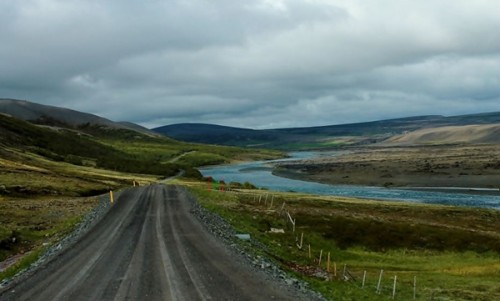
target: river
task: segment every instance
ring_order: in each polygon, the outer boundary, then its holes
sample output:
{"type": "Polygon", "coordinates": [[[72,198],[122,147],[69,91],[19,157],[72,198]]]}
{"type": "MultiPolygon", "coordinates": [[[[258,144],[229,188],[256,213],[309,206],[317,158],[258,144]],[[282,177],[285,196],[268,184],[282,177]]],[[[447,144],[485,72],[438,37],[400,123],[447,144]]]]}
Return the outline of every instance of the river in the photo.
{"type": "MultiPolygon", "coordinates": [[[[380,200],[400,201],[422,203],[475,207],[492,208],[500,210],[500,195],[491,195],[434,191],[413,190],[365,186],[343,185],[333,185],[290,179],[276,176],[272,174],[272,164],[286,160],[308,159],[326,154],[319,152],[296,152],[290,154],[290,158],[271,161],[258,161],[227,165],[214,166],[200,169],[204,176],[210,176],[218,180],[223,180],[227,183],[235,181],[240,183],[249,182],[257,186],[271,190],[278,191],[291,191],[322,195],[341,196],[380,200]]],[[[327,155],[335,155],[335,153],[331,152],[327,155]]]]}

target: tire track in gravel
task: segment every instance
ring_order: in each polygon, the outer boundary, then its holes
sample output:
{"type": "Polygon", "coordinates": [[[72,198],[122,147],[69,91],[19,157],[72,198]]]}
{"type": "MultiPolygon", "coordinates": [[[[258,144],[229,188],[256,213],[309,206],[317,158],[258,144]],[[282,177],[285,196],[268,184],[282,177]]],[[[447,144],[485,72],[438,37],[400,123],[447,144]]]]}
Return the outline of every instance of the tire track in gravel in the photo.
{"type": "Polygon", "coordinates": [[[207,231],[190,212],[192,204],[186,191],[178,186],[153,185],[131,189],[123,192],[104,217],[77,242],[52,260],[45,264],[30,277],[0,292],[0,300],[165,300],[169,301],[198,300],[299,300],[291,290],[286,290],[240,262],[241,258],[232,254],[223,244],[207,231]]]}

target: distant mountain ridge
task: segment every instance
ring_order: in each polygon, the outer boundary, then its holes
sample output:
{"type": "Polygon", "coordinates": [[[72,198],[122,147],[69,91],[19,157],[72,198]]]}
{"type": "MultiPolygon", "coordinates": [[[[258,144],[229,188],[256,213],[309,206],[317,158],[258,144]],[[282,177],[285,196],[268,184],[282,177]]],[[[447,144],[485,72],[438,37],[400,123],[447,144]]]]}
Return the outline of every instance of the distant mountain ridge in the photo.
{"type": "Polygon", "coordinates": [[[136,124],[125,122],[115,122],[108,119],[91,114],[60,107],[45,105],[40,104],[24,100],[10,99],[0,98],[0,112],[14,117],[23,120],[38,124],[74,128],[92,125],[102,126],[114,129],[126,129],[150,135],[154,134],[149,130],[136,124]]]}
{"type": "Polygon", "coordinates": [[[355,144],[366,144],[380,142],[396,135],[428,128],[437,128],[447,126],[454,126],[500,124],[500,112],[473,114],[446,117],[439,115],[418,116],[358,123],[311,127],[258,130],[197,123],[169,125],[152,129],[156,132],[178,140],[191,142],[221,144],[226,145],[273,148],[282,149],[309,149],[330,147],[338,145],[355,144]]]}
{"type": "Polygon", "coordinates": [[[500,112],[495,112],[454,116],[427,115],[358,123],[310,127],[271,129],[261,130],[197,123],[188,123],[169,125],[150,130],[136,124],[128,122],[115,122],[102,117],[69,109],[39,104],[23,100],[0,98],[0,113],[37,124],[60,128],[68,128],[94,135],[133,137],[138,133],[154,136],[162,135],[179,140],[189,142],[246,147],[266,148],[286,150],[296,150],[330,148],[339,146],[372,144],[384,141],[394,144],[402,144],[409,145],[413,144],[444,143],[500,143],[497,127],[466,128],[463,126],[484,125],[500,125],[500,112]]]}
{"type": "Polygon", "coordinates": [[[248,146],[261,143],[264,141],[271,141],[278,138],[283,135],[279,131],[271,130],[258,130],[242,128],[223,126],[211,124],[193,123],[184,123],[180,124],[169,125],[152,129],[153,131],[175,139],[174,137],[179,137],[185,141],[191,141],[201,143],[231,145],[240,145],[242,142],[248,146]]]}

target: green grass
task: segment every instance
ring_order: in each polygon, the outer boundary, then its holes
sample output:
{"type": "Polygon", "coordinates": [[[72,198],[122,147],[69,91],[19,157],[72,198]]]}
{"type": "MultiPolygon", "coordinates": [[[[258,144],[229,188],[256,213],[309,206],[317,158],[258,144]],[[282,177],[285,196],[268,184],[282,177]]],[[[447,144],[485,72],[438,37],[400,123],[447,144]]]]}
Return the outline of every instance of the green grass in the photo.
{"type": "Polygon", "coordinates": [[[138,158],[142,160],[153,160],[162,163],[166,163],[174,161],[181,166],[194,167],[209,165],[226,163],[243,160],[267,160],[279,158],[285,156],[280,151],[252,149],[245,149],[236,147],[207,145],[181,142],[163,138],[145,137],[134,141],[127,141],[118,139],[102,138],[98,139],[105,144],[121,150],[134,158],[138,158]]]}
{"type": "Polygon", "coordinates": [[[41,246],[33,250],[28,254],[24,256],[17,262],[5,270],[1,272],[0,273],[0,280],[10,278],[14,276],[21,271],[24,270],[37,261],[40,256],[48,249],[48,246],[41,246]]]}
{"type": "Polygon", "coordinates": [[[114,129],[88,125],[75,129],[52,129],[38,126],[0,114],[0,262],[17,254],[29,254],[9,270],[2,273],[0,277],[7,277],[32,262],[42,251],[44,245],[53,243],[71,231],[83,215],[94,207],[96,203],[80,197],[96,195],[131,186],[133,181],[142,185],[156,182],[166,177],[177,174],[181,169],[185,170],[185,176],[196,178],[201,176],[195,167],[203,165],[224,163],[237,160],[270,159],[282,156],[280,152],[263,150],[246,150],[234,147],[225,147],[186,143],[177,141],[164,137],[150,136],[128,130],[114,129]]]}
{"type": "Polygon", "coordinates": [[[0,274],[0,280],[11,276],[33,263],[46,248],[63,238],[72,231],[81,221],[83,216],[97,205],[98,200],[94,198],[81,198],[77,199],[55,198],[48,198],[26,199],[0,197],[0,262],[17,254],[27,254],[12,266],[0,274]]]}
{"type": "Polygon", "coordinates": [[[359,200],[344,198],[320,197],[286,193],[273,193],[273,208],[270,208],[270,192],[254,191],[244,191],[237,193],[208,192],[204,186],[197,188],[195,184],[191,189],[205,207],[218,213],[231,223],[238,232],[249,233],[266,246],[266,250],[254,250],[273,258],[285,269],[310,283],[312,287],[321,292],[330,300],[390,300],[394,276],[398,277],[396,300],[413,300],[413,278],[417,276],[417,300],[451,300],[500,300],[500,211],[488,210],[359,200]],[[338,269],[336,278],[331,269],[329,282],[312,275],[318,271],[326,272],[326,256],[330,252],[332,270],[334,262],[338,269]],[[284,201],[286,208],[297,221],[296,233],[291,233],[291,226],[279,212],[284,201]],[[341,280],[344,264],[357,281],[347,281],[341,280]],[[384,272],[381,295],[376,294],[375,290],[381,268],[384,272]],[[270,227],[285,229],[285,234],[268,233],[270,227]],[[367,274],[365,288],[360,288],[364,270],[367,274]],[[299,249],[296,244],[304,232],[303,248],[299,249]],[[322,249],[323,253],[321,266],[317,263],[322,249]],[[312,246],[312,259],[308,253],[308,245],[312,246]],[[264,203],[265,195],[269,193],[266,206],[264,203]],[[257,199],[262,195],[260,205],[257,199]]]}
{"type": "MultiPolygon", "coordinates": [[[[260,150],[247,150],[239,148],[186,143],[159,136],[151,136],[128,130],[107,128],[89,125],[80,127],[77,131],[73,129],[60,129],[56,130],[38,126],[4,115],[0,115],[0,136],[2,147],[14,149],[23,152],[42,156],[52,161],[59,162],[64,162],[79,166],[95,167],[119,172],[149,174],[167,177],[175,175],[183,168],[192,168],[204,165],[228,162],[236,160],[265,159],[277,158],[284,155],[276,151],[260,150]],[[176,162],[175,158],[187,153],[187,155],[176,162]]],[[[9,154],[0,149],[0,158],[9,159],[9,154]]],[[[13,156],[17,159],[22,156],[13,156]]]]}
{"type": "Polygon", "coordinates": [[[21,197],[43,195],[64,195],[71,196],[94,195],[112,189],[129,186],[132,180],[144,179],[148,182],[175,175],[183,168],[187,175],[199,176],[194,167],[231,162],[238,160],[270,159],[282,156],[280,152],[264,150],[247,150],[234,147],[216,146],[179,142],[165,137],[151,136],[128,130],[106,128],[88,125],[78,128],[81,132],[65,129],[54,130],[38,126],[0,114],[0,195],[5,195],[21,197]]]}
{"type": "Polygon", "coordinates": [[[202,152],[193,152],[184,156],[177,161],[180,164],[191,166],[199,166],[214,165],[227,163],[231,162],[229,158],[219,154],[210,153],[202,152]]]}

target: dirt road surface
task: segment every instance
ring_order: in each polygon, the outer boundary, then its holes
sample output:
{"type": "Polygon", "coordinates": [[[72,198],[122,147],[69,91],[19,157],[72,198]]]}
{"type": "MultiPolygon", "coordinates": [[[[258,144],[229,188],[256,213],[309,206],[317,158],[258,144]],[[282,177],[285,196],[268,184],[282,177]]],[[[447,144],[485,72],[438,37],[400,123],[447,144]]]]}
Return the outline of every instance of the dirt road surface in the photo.
{"type": "Polygon", "coordinates": [[[155,185],[131,189],[122,193],[104,218],[75,244],[28,278],[0,294],[0,300],[175,300],[299,300],[292,291],[285,289],[239,261],[238,256],[233,256],[222,243],[209,234],[190,212],[191,204],[184,189],[177,186],[155,185]]]}

